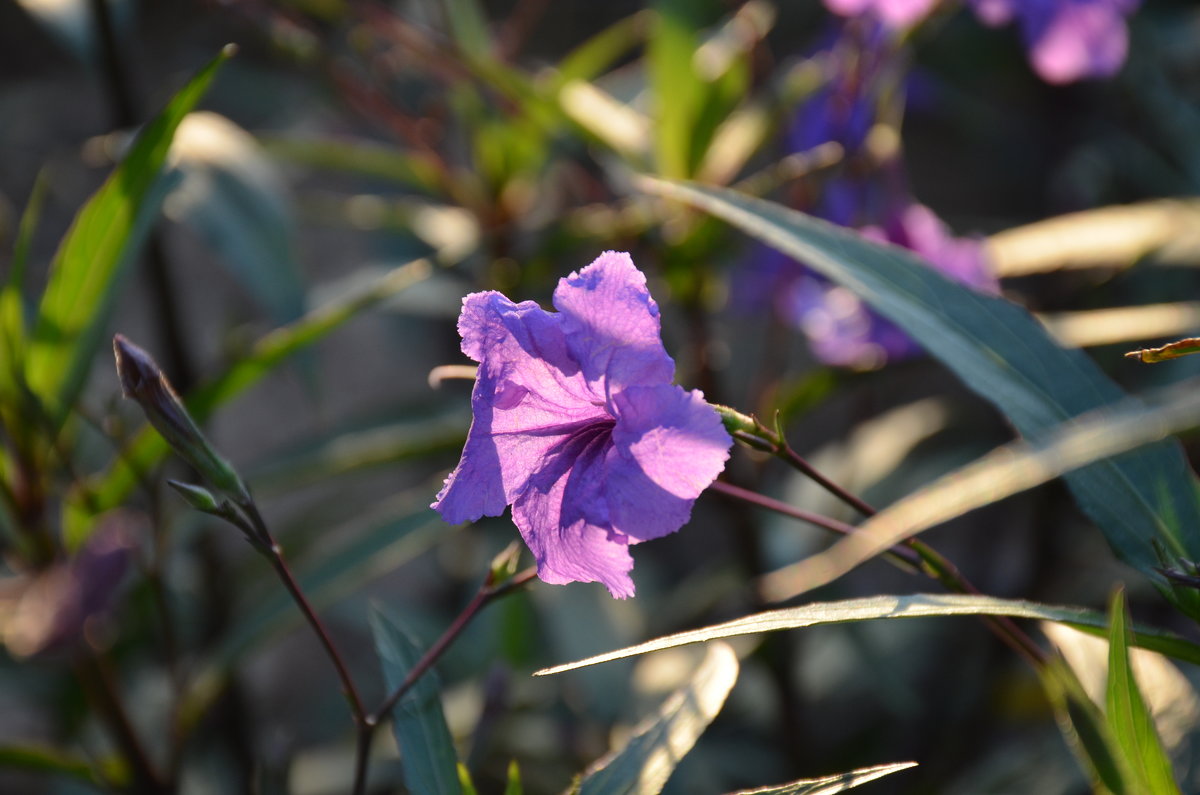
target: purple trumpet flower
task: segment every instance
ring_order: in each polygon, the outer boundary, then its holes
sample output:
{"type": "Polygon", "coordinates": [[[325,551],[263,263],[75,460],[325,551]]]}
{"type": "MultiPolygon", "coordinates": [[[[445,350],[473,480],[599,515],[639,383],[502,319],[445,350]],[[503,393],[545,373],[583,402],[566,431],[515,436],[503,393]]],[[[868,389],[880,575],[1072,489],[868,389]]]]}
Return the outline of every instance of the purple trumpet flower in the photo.
{"type": "Polygon", "coordinates": [[[472,396],[473,421],[462,457],[432,505],[447,522],[456,523],[499,515],[511,504],[513,519],[536,559],[539,578],[551,584],[600,581],[619,599],[634,594],[630,545],[672,533],[689,520],[693,502],[723,469],[732,441],[715,410],[704,401],[703,394],[673,385],[674,363],[661,344],[659,310],[628,253],[606,252],[585,268],[561,280],[552,299],[557,312],[547,312],[530,300],[517,304],[495,291],[467,295],[458,324],[464,354],[480,363],[472,396]]]}

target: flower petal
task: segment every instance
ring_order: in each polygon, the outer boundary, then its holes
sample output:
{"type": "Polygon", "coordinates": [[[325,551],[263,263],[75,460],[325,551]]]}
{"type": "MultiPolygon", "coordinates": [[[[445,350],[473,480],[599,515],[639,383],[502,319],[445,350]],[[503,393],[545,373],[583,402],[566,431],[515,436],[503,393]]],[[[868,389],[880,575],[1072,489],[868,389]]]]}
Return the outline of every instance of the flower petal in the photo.
{"type": "Polygon", "coordinates": [[[706,403],[698,390],[689,392],[673,385],[631,387],[613,397],[619,417],[611,435],[616,453],[609,455],[605,478],[612,527],[635,543],[675,532],[689,519],[693,501],[723,470],[732,442],[714,409],[706,403]]]}
{"type": "Polygon", "coordinates": [[[480,362],[472,397],[473,421],[459,466],[450,475],[433,505],[449,523],[472,521],[484,515],[497,516],[517,497],[549,451],[583,426],[607,415],[602,400],[589,389],[576,363],[570,358],[557,316],[544,311],[533,302],[514,304],[498,292],[467,295],[459,322],[463,352],[480,362]]]}
{"type": "Polygon", "coordinates": [[[536,560],[539,578],[553,585],[572,582],[602,582],[616,599],[634,595],[634,585],[629,574],[633,564],[628,548],[629,539],[595,522],[595,512],[605,513],[607,509],[596,506],[595,485],[602,482],[605,457],[611,446],[606,428],[596,432],[579,433],[567,440],[546,457],[545,466],[530,479],[528,486],[513,504],[513,519],[536,560]]]}
{"type": "Polygon", "coordinates": [[[635,384],[667,384],[673,379],[674,363],[661,343],[659,311],[646,286],[645,276],[636,268],[628,254],[608,251],[604,253],[588,266],[561,280],[554,294],[554,304],[561,314],[561,326],[574,359],[578,362],[593,390],[606,395],[635,384]]]}

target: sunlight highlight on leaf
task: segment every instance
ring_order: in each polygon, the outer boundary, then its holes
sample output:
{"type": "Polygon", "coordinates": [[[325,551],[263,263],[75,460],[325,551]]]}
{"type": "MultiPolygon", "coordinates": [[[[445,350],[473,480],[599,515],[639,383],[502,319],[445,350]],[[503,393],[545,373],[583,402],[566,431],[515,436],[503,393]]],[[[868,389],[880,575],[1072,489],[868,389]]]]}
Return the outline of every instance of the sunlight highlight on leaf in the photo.
{"type": "MultiPolygon", "coordinates": [[[[953,594],[915,594],[896,596],[889,595],[811,604],[763,612],[715,625],[665,636],[643,643],[573,662],[536,671],[535,676],[555,674],[596,664],[689,644],[758,633],[805,628],[811,626],[883,619],[978,615],[994,615],[1053,621],[1063,623],[1091,634],[1105,635],[1109,623],[1102,613],[1078,607],[1058,606],[984,596],[953,594]]],[[[1168,632],[1138,627],[1133,641],[1136,645],[1200,665],[1200,646],[1168,632]]]]}
{"type": "Polygon", "coordinates": [[[652,717],[640,725],[626,746],[597,761],[585,774],[576,792],[580,795],[653,795],[661,791],[676,766],[719,712],[738,676],[739,666],[735,653],[727,644],[719,643],[711,647],[688,685],[673,693],[652,717]]]}

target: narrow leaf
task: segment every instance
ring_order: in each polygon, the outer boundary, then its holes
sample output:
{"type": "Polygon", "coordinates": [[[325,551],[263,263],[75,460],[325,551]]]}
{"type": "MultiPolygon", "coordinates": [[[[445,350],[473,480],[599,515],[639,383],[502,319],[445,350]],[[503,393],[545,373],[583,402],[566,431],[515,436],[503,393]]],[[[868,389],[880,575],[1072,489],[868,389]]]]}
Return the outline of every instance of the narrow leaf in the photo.
{"type": "MultiPolygon", "coordinates": [[[[458,773],[458,762],[453,743],[442,709],[436,678],[432,671],[423,676],[396,706],[392,717],[394,733],[401,753],[405,783],[411,792],[457,795],[463,792],[458,773]]],[[[420,657],[420,651],[396,622],[377,606],[371,610],[370,623],[388,690],[392,690],[399,686],[420,657]]]]}
{"type": "MultiPolygon", "coordinates": [[[[768,575],[763,581],[763,591],[771,600],[781,600],[829,582],[899,542],[954,517],[1032,487],[1098,460],[1121,461],[1109,458],[1146,444],[1167,438],[1170,434],[1200,425],[1200,384],[1188,382],[1154,392],[1156,407],[1148,408],[1140,401],[1129,399],[1111,409],[1093,412],[1064,424],[1058,431],[1043,435],[1037,443],[1018,441],[1002,447],[916,491],[864,522],[856,533],[851,534],[826,551],[768,575]]],[[[1185,593],[1181,588],[1167,593],[1185,593]]]]}
{"type": "Polygon", "coordinates": [[[515,759],[510,761],[507,770],[506,783],[504,795],[524,795],[524,791],[521,779],[519,766],[515,759]]]}
{"type": "MultiPolygon", "coordinates": [[[[699,642],[759,633],[804,628],[812,626],[884,619],[974,615],[996,615],[1058,622],[1092,634],[1103,635],[1109,623],[1103,614],[1080,607],[1046,605],[1027,601],[1001,599],[987,596],[950,594],[915,594],[897,596],[889,595],[811,604],[762,612],[719,624],[665,636],[633,646],[535,672],[538,676],[558,673],[604,662],[699,642]]],[[[1135,645],[1200,665],[1200,646],[1166,631],[1139,627],[1132,641],[1135,645]]]]}
{"type": "Polygon", "coordinates": [[[1119,750],[1098,707],[1088,696],[1072,670],[1061,658],[1054,658],[1037,671],[1054,710],[1060,731],[1089,775],[1093,791],[1114,793],[1112,795],[1134,795],[1120,761],[1119,750]]]}
{"type": "Polygon", "coordinates": [[[1109,667],[1106,694],[1106,717],[1118,747],[1122,750],[1126,762],[1139,791],[1154,795],[1171,795],[1181,792],[1174,781],[1170,761],[1163,747],[1132,670],[1128,649],[1132,636],[1127,627],[1128,618],[1123,589],[1118,589],[1110,600],[1109,667]]]}
{"type": "Polygon", "coordinates": [[[862,768],[847,772],[813,779],[799,780],[788,784],[739,791],[728,795],[835,795],[899,771],[910,769],[917,766],[917,762],[901,762],[862,768]]]}
{"type": "MultiPolygon", "coordinates": [[[[65,776],[93,784],[101,783],[101,778],[95,774],[87,761],[55,748],[31,745],[0,745],[0,769],[19,770],[44,774],[50,773],[65,776]]],[[[105,772],[124,775],[118,768],[105,772]]]]}
{"type": "Polygon", "coordinates": [[[1125,353],[1126,358],[1135,358],[1144,363],[1157,363],[1193,354],[1200,353],[1200,338],[1192,337],[1179,340],[1156,348],[1142,349],[1125,353]]]}
{"type": "MultiPolygon", "coordinates": [[[[1059,348],[1026,310],[1001,298],[983,294],[948,279],[907,250],[868,241],[856,233],[774,204],[731,191],[642,177],[637,183],[643,190],[678,200],[709,212],[809,266],[860,296],[881,314],[896,323],[972,388],[999,408],[1025,437],[1036,441],[1065,420],[1120,400],[1124,393],[1081,352],[1059,348]]],[[[1065,478],[1081,507],[1099,526],[1118,555],[1161,584],[1153,569],[1158,563],[1157,546],[1190,559],[1200,558],[1200,506],[1195,479],[1177,441],[1160,442],[1115,459],[1106,459],[1070,474],[1065,478]]],[[[1185,611],[1200,615],[1197,595],[1173,591],[1169,596],[1185,611]]]]}
{"type": "Polygon", "coordinates": [[[139,133],[128,155],[77,215],[52,261],[49,280],[41,301],[31,340],[26,373],[30,389],[46,403],[49,414],[56,426],[61,424],[84,383],[91,362],[105,336],[103,332],[121,274],[147,231],[165,192],[158,178],[177,127],[202,98],[220,67],[235,51],[228,46],[177,93],[161,114],[139,133]]]}
{"type": "Polygon", "coordinates": [[[737,678],[739,667],[736,655],[727,644],[713,644],[688,685],[673,693],[654,716],[641,724],[626,746],[597,761],[585,774],[577,791],[578,795],[653,795],[661,791],[677,764],[692,747],[722,707],[737,678]]]}

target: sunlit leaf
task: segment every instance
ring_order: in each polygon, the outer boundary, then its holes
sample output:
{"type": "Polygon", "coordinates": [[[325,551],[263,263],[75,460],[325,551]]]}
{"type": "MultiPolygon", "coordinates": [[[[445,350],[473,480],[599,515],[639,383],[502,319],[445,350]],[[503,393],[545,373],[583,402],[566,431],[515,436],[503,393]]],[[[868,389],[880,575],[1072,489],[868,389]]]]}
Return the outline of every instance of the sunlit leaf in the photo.
{"type": "MultiPolygon", "coordinates": [[[[1166,438],[1171,434],[1200,425],[1200,390],[1194,381],[1157,391],[1153,409],[1132,398],[1110,408],[1089,413],[1067,423],[1056,433],[1043,434],[1038,443],[1012,442],[908,495],[860,525],[859,530],[822,553],[771,573],[763,581],[763,591],[770,599],[782,599],[826,583],[899,542],[961,514],[1032,487],[1084,465],[1166,438]]],[[[1193,595],[1183,589],[1172,589],[1168,594],[1193,595]]]]}
{"type": "Polygon", "coordinates": [[[624,747],[599,760],[586,772],[577,789],[578,795],[653,795],[661,791],[676,766],[719,712],[737,678],[739,667],[736,655],[728,645],[718,643],[712,645],[688,685],[674,692],[653,716],[641,724],[624,747]]]}
{"type": "MultiPolygon", "coordinates": [[[[987,596],[954,594],[915,594],[896,596],[879,596],[811,604],[762,612],[719,624],[665,636],[633,646],[535,672],[535,675],[549,675],[609,661],[699,642],[752,634],[851,622],[945,616],[992,615],[1044,620],[1062,623],[1092,634],[1103,635],[1109,623],[1103,614],[1083,608],[1047,605],[1026,601],[1001,599],[987,596]]],[[[1133,639],[1135,645],[1200,665],[1200,646],[1169,632],[1139,627],[1133,639]]]]}
{"type": "Polygon", "coordinates": [[[812,779],[799,780],[788,784],[739,791],[728,795],[835,795],[899,771],[910,769],[917,766],[917,762],[901,762],[857,769],[849,772],[812,779]]]}
{"type": "Polygon", "coordinates": [[[521,780],[520,769],[515,759],[510,761],[507,769],[505,790],[503,795],[524,795],[524,790],[521,780]]]}
{"type": "Polygon", "coordinates": [[[1162,264],[1179,265],[1198,265],[1200,259],[1200,201],[1191,200],[1159,200],[1129,205],[1098,208],[1047,219],[994,234],[988,240],[988,253],[1000,277],[1012,277],[1064,269],[1123,266],[1132,265],[1149,255],[1162,264]]]}
{"type": "MultiPolygon", "coordinates": [[[[423,675],[393,710],[392,718],[394,733],[401,752],[405,783],[411,792],[456,795],[462,792],[458,771],[458,762],[452,738],[444,718],[436,676],[431,671],[423,675]]],[[[388,690],[395,690],[420,658],[420,650],[393,619],[376,606],[371,610],[370,623],[388,690]]]]}
{"type": "Polygon", "coordinates": [[[141,131],[124,160],[77,215],[52,261],[50,276],[39,307],[28,352],[26,376],[31,389],[45,404],[55,426],[62,422],[83,385],[95,354],[106,339],[104,331],[120,276],[148,230],[163,196],[165,186],[158,179],[177,127],[204,95],[221,65],[233,54],[233,47],[228,47],[176,94],[164,111],[141,131]]]}
{"type": "MultiPolygon", "coordinates": [[[[722,189],[643,178],[636,183],[644,190],[692,205],[727,221],[855,292],[881,314],[896,323],[983,397],[995,404],[1026,438],[1037,441],[1066,420],[1120,400],[1125,394],[1081,352],[1059,348],[1026,310],[1002,298],[983,294],[948,279],[905,249],[870,242],[858,234],[783,207],[722,189]]],[[[1196,480],[1177,441],[1167,440],[1075,470],[1065,478],[1080,506],[1099,526],[1118,555],[1162,585],[1153,568],[1159,563],[1156,544],[1171,555],[1200,559],[1200,510],[1196,480]]],[[[1184,610],[1200,616],[1198,595],[1173,589],[1169,596],[1184,610]]]]}
{"type": "MultiPolygon", "coordinates": [[[[1069,347],[1087,347],[1183,335],[1200,327],[1200,302],[1178,302],[1037,314],[1037,318],[1050,332],[1060,344],[1069,347]]],[[[1125,355],[1136,358],[1143,351],[1125,355]]]]}
{"type": "Polygon", "coordinates": [[[1109,666],[1106,696],[1106,717],[1117,745],[1121,749],[1137,791],[1153,795],[1173,795],[1180,791],[1174,781],[1170,762],[1164,749],[1131,668],[1128,648],[1132,634],[1127,627],[1128,618],[1123,590],[1117,589],[1110,602],[1109,666]]]}
{"type": "Polygon", "coordinates": [[[1193,354],[1200,353],[1200,338],[1187,338],[1159,347],[1134,351],[1124,354],[1128,358],[1136,358],[1145,363],[1155,363],[1169,360],[1193,354]]]}

